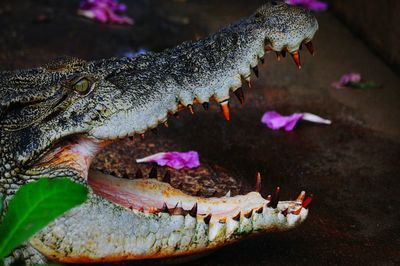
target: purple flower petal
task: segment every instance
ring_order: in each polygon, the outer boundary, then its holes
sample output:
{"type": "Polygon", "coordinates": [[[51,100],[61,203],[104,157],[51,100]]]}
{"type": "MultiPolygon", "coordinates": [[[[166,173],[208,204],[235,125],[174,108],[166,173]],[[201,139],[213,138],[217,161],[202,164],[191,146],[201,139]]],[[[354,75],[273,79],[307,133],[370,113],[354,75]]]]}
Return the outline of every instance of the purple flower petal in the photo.
{"type": "Polygon", "coordinates": [[[286,0],[286,3],[292,5],[299,5],[304,7],[310,10],[317,11],[323,11],[327,10],[328,7],[327,3],[316,0],[286,0]]]}
{"type": "Polygon", "coordinates": [[[108,20],[108,15],[106,11],[102,9],[96,8],[94,8],[90,10],[89,11],[93,12],[94,16],[94,19],[101,22],[106,23],[108,20]]]}
{"type": "Polygon", "coordinates": [[[289,116],[284,116],[274,111],[270,111],[272,112],[266,112],[263,116],[261,120],[261,122],[267,125],[270,129],[277,130],[284,128],[286,132],[287,131],[292,131],[300,119],[316,123],[329,124],[331,124],[331,121],[329,120],[324,119],[316,115],[309,113],[295,113],[289,116]]]}
{"type": "Polygon", "coordinates": [[[268,127],[274,130],[279,130],[277,129],[285,128],[286,131],[291,131],[299,120],[301,119],[302,115],[303,114],[297,113],[296,113],[290,116],[283,116],[276,112],[272,111],[273,112],[268,112],[263,115],[262,120],[261,118],[262,123],[266,124],[268,127]]]}
{"type": "Polygon", "coordinates": [[[159,153],[140,159],[135,160],[138,163],[156,163],[161,166],[168,166],[175,169],[190,168],[195,168],[200,166],[199,157],[198,153],[195,151],[191,151],[187,152],[163,152],[159,153]]]}
{"type": "Polygon", "coordinates": [[[360,74],[358,73],[347,73],[349,74],[343,74],[339,81],[333,82],[332,85],[334,87],[337,89],[341,89],[346,87],[349,83],[358,83],[360,82],[362,78],[360,74]]]}
{"type": "Polygon", "coordinates": [[[126,24],[133,25],[133,20],[127,16],[123,16],[116,14],[125,12],[127,8],[125,4],[121,4],[116,0],[81,0],[79,9],[78,14],[86,17],[92,19],[105,23],[107,22],[121,24],[126,24]]]}

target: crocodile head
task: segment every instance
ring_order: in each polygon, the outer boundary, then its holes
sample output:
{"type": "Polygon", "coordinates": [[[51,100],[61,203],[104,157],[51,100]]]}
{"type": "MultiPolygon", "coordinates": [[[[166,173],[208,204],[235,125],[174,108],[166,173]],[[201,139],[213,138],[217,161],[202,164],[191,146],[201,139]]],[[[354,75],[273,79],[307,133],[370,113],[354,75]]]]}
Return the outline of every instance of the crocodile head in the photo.
{"type": "Polygon", "coordinates": [[[202,104],[206,109],[211,98],[221,105],[225,118],[229,120],[229,100],[231,91],[243,101],[242,79],[250,85],[251,69],[258,75],[257,64],[263,61],[265,52],[274,51],[279,54],[290,53],[300,67],[299,50],[303,44],[312,51],[311,40],[318,28],[318,23],[311,13],[301,8],[287,5],[280,1],[270,1],[250,16],[200,41],[184,43],[172,49],[159,53],[152,53],[131,59],[117,58],[88,62],[76,59],[61,59],[41,68],[1,73],[0,79],[0,142],[0,192],[7,195],[6,202],[22,184],[43,176],[52,177],[65,176],[90,186],[92,192],[86,203],[72,210],[49,225],[30,240],[30,246],[51,260],[70,263],[105,262],[173,257],[199,253],[214,249],[233,242],[250,233],[287,230],[301,223],[307,216],[310,199],[305,200],[303,191],[295,201],[278,201],[278,191],[271,197],[264,198],[257,192],[232,197],[208,198],[189,196],[165,183],[152,179],[127,180],[91,170],[90,165],[94,157],[102,148],[116,140],[142,134],[166,122],[169,116],[185,108],[192,110],[193,104],[202,104]]]}

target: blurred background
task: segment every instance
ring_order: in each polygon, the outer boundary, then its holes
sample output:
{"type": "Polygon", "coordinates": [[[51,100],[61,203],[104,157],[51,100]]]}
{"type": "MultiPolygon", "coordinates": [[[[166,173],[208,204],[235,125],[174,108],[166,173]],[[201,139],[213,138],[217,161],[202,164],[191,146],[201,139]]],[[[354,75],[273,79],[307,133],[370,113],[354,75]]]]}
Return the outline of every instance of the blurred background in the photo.
{"type": "MultiPolygon", "coordinates": [[[[236,179],[241,186],[240,193],[246,193],[253,188],[255,171],[262,171],[264,193],[269,193],[279,184],[283,189],[282,198],[293,198],[302,188],[315,194],[308,221],[300,228],[289,233],[264,235],[220,250],[190,264],[197,265],[400,265],[400,198],[398,194],[400,187],[400,29],[400,0],[373,1],[351,0],[329,0],[327,9],[315,11],[321,27],[314,40],[316,51],[315,57],[302,51],[302,70],[298,70],[290,57],[278,62],[274,53],[267,55],[265,65],[260,68],[260,79],[254,79],[253,89],[246,91],[246,105],[242,107],[232,100],[232,120],[229,124],[223,120],[216,104],[209,113],[199,112],[193,117],[183,113],[183,119],[170,121],[170,129],[161,129],[158,136],[146,137],[145,143],[158,143],[164,148],[199,150],[203,162],[217,169],[223,169],[236,179]],[[302,122],[291,132],[271,130],[259,121],[266,111],[276,111],[286,115],[296,112],[310,112],[332,120],[331,126],[302,122]],[[361,78],[359,87],[349,83],[339,87],[332,84],[346,74],[357,74],[361,78]]],[[[70,0],[2,1],[0,5],[0,71],[36,67],[62,55],[74,56],[89,60],[118,56],[132,56],[149,51],[157,52],[185,41],[202,38],[243,17],[251,14],[266,1],[260,0],[235,1],[177,0],[125,0],[126,8],[120,15],[131,18],[121,25],[111,20],[103,23],[86,12],[77,14],[81,2],[70,0]]],[[[216,176],[210,188],[219,182],[216,176]]]]}

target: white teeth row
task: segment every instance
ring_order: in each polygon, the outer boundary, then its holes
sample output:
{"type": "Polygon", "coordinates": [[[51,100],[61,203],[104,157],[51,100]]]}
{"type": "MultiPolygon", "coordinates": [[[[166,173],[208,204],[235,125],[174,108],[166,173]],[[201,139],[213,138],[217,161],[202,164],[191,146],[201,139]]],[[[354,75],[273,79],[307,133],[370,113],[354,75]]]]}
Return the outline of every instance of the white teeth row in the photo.
{"type": "Polygon", "coordinates": [[[226,222],[222,223],[220,221],[210,222],[209,231],[208,235],[209,241],[216,241],[218,236],[223,236],[227,239],[236,234],[249,233],[253,231],[286,230],[295,226],[306,219],[308,212],[306,209],[302,210],[298,216],[289,212],[286,216],[282,214],[279,209],[266,208],[262,213],[253,212],[250,218],[246,218],[242,213],[238,221],[231,218],[226,219],[226,222]]]}
{"type": "Polygon", "coordinates": [[[183,89],[179,90],[179,94],[174,96],[173,88],[170,94],[166,94],[166,98],[160,99],[160,105],[154,105],[156,109],[150,110],[144,107],[142,110],[128,111],[124,114],[122,112],[114,116],[111,122],[103,127],[97,128],[93,130],[92,135],[101,139],[120,139],[137,134],[143,134],[148,130],[156,127],[161,123],[167,121],[169,113],[176,113],[178,109],[177,103],[179,102],[185,106],[192,105],[195,98],[201,103],[209,102],[211,97],[220,103],[230,99],[230,91],[235,91],[242,86],[242,77],[248,82],[250,82],[251,76],[251,69],[257,66],[260,58],[264,57],[264,43],[260,42],[249,50],[258,51],[247,55],[243,61],[233,69],[224,73],[214,73],[216,78],[210,77],[211,83],[209,82],[206,87],[202,87],[183,89]],[[132,121],[132,123],[119,122],[117,121],[132,121]],[[115,131],[119,132],[118,136],[115,136],[115,131]],[[228,77],[223,80],[223,76],[228,77]]]}
{"type": "MultiPolygon", "coordinates": [[[[213,241],[222,241],[231,237],[237,234],[249,233],[253,231],[266,231],[273,230],[282,231],[287,230],[296,226],[305,220],[308,214],[308,209],[302,208],[299,214],[295,214],[290,211],[285,215],[282,212],[282,207],[291,204],[281,203],[279,204],[283,205],[275,209],[267,207],[265,204],[263,207],[263,211],[259,213],[255,210],[251,211],[248,216],[242,212],[239,217],[231,217],[220,219],[211,217],[211,221],[205,222],[206,215],[202,215],[198,214],[196,218],[188,214],[186,216],[180,215],[171,215],[167,213],[159,213],[158,215],[167,219],[170,219],[181,224],[185,230],[196,230],[196,234],[202,235],[202,237],[206,236],[210,242],[213,241]]],[[[296,204],[296,207],[292,207],[289,209],[300,208],[296,204]]]]}
{"type": "MultiPolygon", "coordinates": [[[[251,69],[248,64],[247,67],[242,67],[244,68],[238,70],[240,74],[233,75],[233,77],[226,80],[225,84],[229,84],[218,90],[212,95],[209,94],[209,90],[203,89],[198,89],[194,97],[190,91],[182,91],[179,96],[179,100],[184,106],[193,105],[193,98],[197,99],[200,103],[209,102],[212,96],[220,103],[224,102],[230,99],[230,91],[233,92],[242,87],[242,77],[249,82],[251,78],[251,69]]],[[[138,134],[143,134],[149,129],[155,128],[160,124],[166,122],[168,118],[166,114],[171,113],[176,113],[178,109],[176,102],[174,100],[167,110],[159,112],[159,110],[156,112],[160,115],[158,117],[149,115],[146,121],[146,125],[142,128],[136,128],[136,130],[129,129],[125,127],[124,130],[119,130],[120,134],[116,136],[110,133],[108,137],[114,139],[121,139],[138,134]]],[[[250,66],[253,67],[257,66],[259,60],[258,56],[254,56],[250,66]]],[[[116,128],[111,127],[114,131],[116,128]]],[[[130,116],[127,113],[126,116],[130,116]]]]}

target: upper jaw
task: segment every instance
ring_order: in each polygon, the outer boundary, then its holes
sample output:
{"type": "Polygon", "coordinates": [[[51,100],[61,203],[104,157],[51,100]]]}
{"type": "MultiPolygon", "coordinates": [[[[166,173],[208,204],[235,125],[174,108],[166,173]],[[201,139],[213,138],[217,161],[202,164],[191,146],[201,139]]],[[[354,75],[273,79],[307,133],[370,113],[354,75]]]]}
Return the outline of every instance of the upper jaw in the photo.
{"type": "Polygon", "coordinates": [[[117,139],[144,133],[167,121],[169,115],[174,114],[183,108],[191,110],[194,104],[207,104],[214,99],[223,109],[225,117],[229,120],[228,104],[231,92],[236,93],[242,90],[244,82],[251,85],[252,69],[257,69],[258,64],[264,59],[265,52],[272,51],[286,53],[291,53],[297,66],[301,68],[299,52],[303,44],[313,53],[311,41],[318,29],[318,22],[310,12],[301,8],[280,4],[278,9],[269,7],[260,9],[254,16],[236,24],[227,31],[222,30],[206,39],[191,43],[186,43],[164,52],[141,56],[129,60],[121,59],[123,67],[107,78],[107,82],[116,87],[115,96],[109,99],[111,108],[106,117],[102,118],[102,122],[92,127],[87,134],[98,139],[117,139]]]}
{"type": "Polygon", "coordinates": [[[257,192],[251,192],[246,195],[208,199],[188,196],[166,184],[153,179],[123,180],[104,174],[91,172],[89,176],[89,183],[95,193],[90,195],[88,202],[72,210],[49,225],[30,240],[31,245],[48,257],[60,262],[75,263],[102,263],[161,258],[167,258],[197,254],[230,244],[246,235],[274,231],[285,231],[293,228],[302,223],[307,217],[309,200],[304,200],[304,192],[294,201],[278,201],[279,194],[275,193],[271,198],[265,199],[257,192]],[[167,201],[161,205],[162,200],[167,201]]]}

